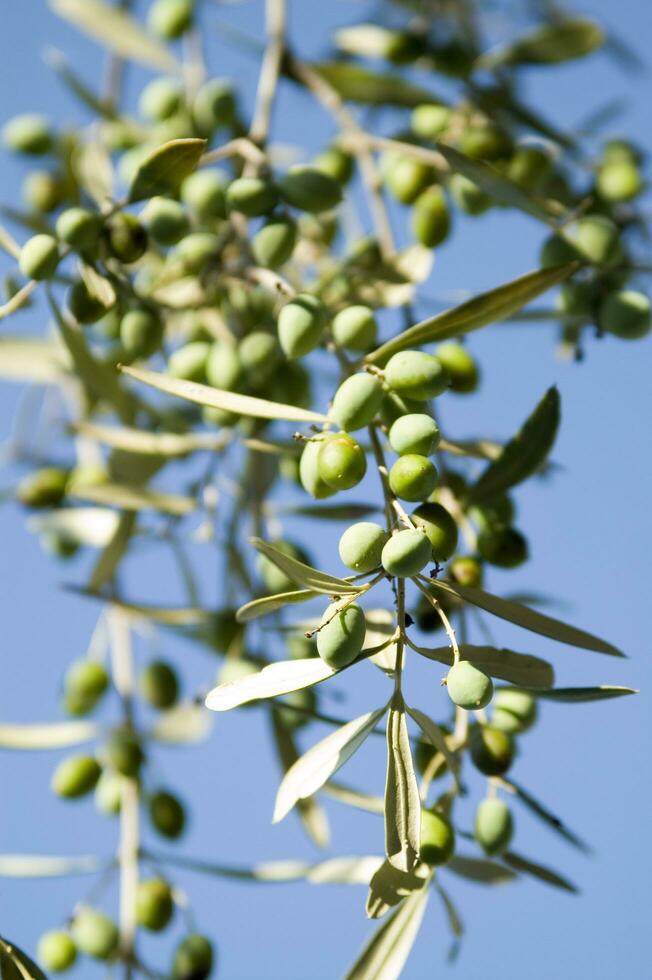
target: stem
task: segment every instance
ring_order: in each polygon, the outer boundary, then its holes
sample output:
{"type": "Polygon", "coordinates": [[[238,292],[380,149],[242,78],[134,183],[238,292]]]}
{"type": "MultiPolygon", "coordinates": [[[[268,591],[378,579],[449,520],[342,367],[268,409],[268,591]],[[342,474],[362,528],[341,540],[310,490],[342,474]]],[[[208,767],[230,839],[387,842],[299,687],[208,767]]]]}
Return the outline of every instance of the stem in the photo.
{"type": "Polygon", "coordinates": [[[250,141],[259,146],[264,146],[268,137],[273,107],[278,85],[285,48],[286,14],[286,0],[266,0],[266,22],[267,44],[261,67],[256,98],[256,104],[249,134],[250,141]]]}
{"type": "Polygon", "coordinates": [[[454,664],[457,664],[461,660],[460,652],[454,629],[442,607],[438,600],[433,596],[427,586],[429,583],[421,576],[416,576],[413,580],[422,593],[424,594],[438,614],[441,620],[448,637],[453,650],[454,664]]]}

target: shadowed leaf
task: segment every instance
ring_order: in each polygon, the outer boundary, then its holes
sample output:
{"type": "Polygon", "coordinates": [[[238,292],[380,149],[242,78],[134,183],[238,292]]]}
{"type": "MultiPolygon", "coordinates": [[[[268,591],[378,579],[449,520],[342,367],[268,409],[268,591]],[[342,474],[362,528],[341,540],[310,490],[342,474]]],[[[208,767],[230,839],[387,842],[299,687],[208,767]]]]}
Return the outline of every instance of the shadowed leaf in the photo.
{"type": "Polygon", "coordinates": [[[157,195],[172,195],[176,193],[184,179],[194,172],[207,145],[206,140],[195,138],[173,139],[151,152],[137,168],[129,190],[129,201],[134,202],[157,195]]]}

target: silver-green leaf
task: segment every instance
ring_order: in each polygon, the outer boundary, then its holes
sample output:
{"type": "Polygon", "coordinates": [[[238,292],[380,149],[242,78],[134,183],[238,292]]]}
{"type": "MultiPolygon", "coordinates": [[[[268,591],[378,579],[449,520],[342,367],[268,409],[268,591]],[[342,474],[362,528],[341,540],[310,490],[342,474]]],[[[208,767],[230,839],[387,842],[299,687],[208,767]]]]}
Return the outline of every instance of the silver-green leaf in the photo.
{"type": "Polygon", "coordinates": [[[387,769],[385,793],[385,847],[389,862],[400,871],[410,872],[418,863],[420,839],[421,807],[418,786],[413,765],[403,699],[398,693],[392,700],[389,711],[387,726],[387,769]]]}
{"type": "Polygon", "coordinates": [[[182,138],[169,141],[151,152],[140,164],[137,168],[129,189],[129,201],[136,202],[157,195],[172,195],[176,193],[184,179],[196,170],[207,144],[206,140],[195,138],[182,138]]]}

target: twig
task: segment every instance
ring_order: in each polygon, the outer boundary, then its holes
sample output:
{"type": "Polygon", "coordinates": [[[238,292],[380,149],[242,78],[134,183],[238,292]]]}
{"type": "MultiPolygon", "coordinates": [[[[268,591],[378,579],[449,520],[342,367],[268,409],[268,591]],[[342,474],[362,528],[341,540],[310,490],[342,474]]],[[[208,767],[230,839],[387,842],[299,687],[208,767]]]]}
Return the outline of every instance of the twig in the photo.
{"type": "Polygon", "coordinates": [[[282,62],[285,49],[286,7],[285,0],[266,0],[266,22],[267,44],[260,71],[255,108],[248,137],[257,146],[264,147],[268,137],[274,101],[276,95],[282,62]]]}

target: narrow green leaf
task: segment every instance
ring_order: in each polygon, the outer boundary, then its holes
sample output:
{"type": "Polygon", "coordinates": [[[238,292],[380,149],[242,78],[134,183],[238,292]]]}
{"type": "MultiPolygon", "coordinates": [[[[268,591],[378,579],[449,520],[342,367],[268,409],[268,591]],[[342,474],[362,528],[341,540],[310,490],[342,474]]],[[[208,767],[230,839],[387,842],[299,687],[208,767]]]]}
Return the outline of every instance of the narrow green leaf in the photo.
{"type": "Polygon", "coordinates": [[[130,453],[158,456],[166,458],[182,458],[199,451],[217,452],[223,449],[227,441],[223,433],[219,434],[195,432],[179,434],[174,433],[150,432],[135,428],[102,425],[81,419],[73,425],[73,430],[101,444],[130,453]]]}
{"type": "Polygon", "coordinates": [[[73,157],[73,169],[81,185],[100,208],[105,205],[113,198],[115,177],[111,159],[105,147],[97,141],[85,143],[78,147],[73,157]]]}
{"type": "MultiPolygon", "coordinates": [[[[460,646],[461,657],[492,676],[521,686],[525,685],[537,689],[550,687],[554,682],[554,672],[551,664],[544,660],[528,654],[517,653],[508,649],[495,648],[488,646],[478,646],[465,644],[460,646]]],[[[453,664],[453,655],[450,647],[428,648],[414,645],[414,649],[423,656],[449,666],[453,664]]]]}
{"type": "Polygon", "coordinates": [[[21,750],[52,749],[64,748],[88,742],[96,738],[100,732],[99,726],[95,722],[79,720],[56,723],[32,724],[0,724],[0,748],[21,750]]]}
{"type": "Polygon", "coordinates": [[[103,550],[93,568],[88,584],[88,591],[93,592],[98,592],[113,579],[115,572],[127,551],[136,522],[136,515],[134,511],[121,512],[116,529],[111,539],[103,550]]]}
{"type": "MultiPolygon", "coordinates": [[[[316,846],[323,849],[328,847],[330,843],[330,828],[328,818],[325,811],[317,800],[312,796],[307,798],[298,800],[297,805],[298,816],[306,833],[316,846]]],[[[294,731],[289,727],[283,715],[273,710],[270,714],[274,743],[284,776],[298,762],[300,755],[296,742],[294,731]]]]}
{"type": "Polygon", "coordinates": [[[320,658],[313,657],[307,659],[284,661],[270,664],[257,673],[248,675],[238,680],[217,686],[207,694],[205,701],[206,707],[214,711],[223,712],[256,700],[275,697],[306,688],[330,678],[339,671],[330,667],[320,658]]]}
{"type": "Polygon", "coordinates": [[[324,793],[342,804],[356,808],[366,812],[374,813],[380,815],[384,814],[384,801],[381,797],[361,792],[339,782],[328,781],[322,788],[324,793]]]}
{"type": "Polygon", "coordinates": [[[409,82],[396,73],[374,71],[359,64],[345,61],[313,63],[309,66],[336,91],[344,101],[349,101],[367,105],[390,105],[412,108],[422,103],[436,101],[432,92],[409,82]]]}
{"type": "Polygon", "coordinates": [[[386,705],[375,711],[364,714],[343,726],[309,749],[287,772],[278,790],[273,818],[274,823],[279,822],[293,807],[300,800],[311,796],[355,753],[385,713],[386,705]]]}
{"type": "Polygon", "coordinates": [[[307,601],[315,597],[319,594],[313,590],[299,590],[255,599],[245,604],[237,610],[236,618],[239,623],[244,623],[269,614],[289,604],[295,604],[307,601]]]}
{"type": "Polygon", "coordinates": [[[553,886],[574,894],[578,894],[578,888],[571,882],[553,870],[523,857],[513,852],[508,852],[502,855],[502,860],[515,871],[527,874],[553,886]]]}
{"type": "Polygon", "coordinates": [[[545,691],[535,690],[528,691],[539,698],[561,703],[586,703],[611,699],[639,693],[637,689],[622,686],[603,685],[596,687],[559,688],[545,691]]]}
{"type": "Polygon", "coordinates": [[[513,871],[495,862],[483,859],[479,859],[455,854],[447,864],[446,868],[457,875],[475,882],[490,885],[502,884],[514,880],[517,876],[513,871]]]}
{"type": "Polygon", "coordinates": [[[500,782],[506,789],[514,794],[526,807],[532,813],[564,839],[579,850],[588,853],[591,849],[580,837],[564,825],[560,818],[556,816],[545,806],[521,786],[517,784],[511,779],[501,777],[500,782]]]}
{"type": "Polygon", "coordinates": [[[118,56],[166,72],[175,71],[179,66],[166,47],[151,36],[126,12],[100,0],[48,0],[55,13],[69,21],[80,31],[89,35],[118,56]]]}
{"type": "Polygon", "coordinates": [[[80,856],[68,857],[15,854],[0,854],[0,877],[15,878],[42,878],[70,876],[84,874],[93,874],[103,870],[112,864],[112,860],[103,859],[96,856],[80,856]]]}
{"type": "MultiPolygon", "coordinates": [[[[137,619],[144,619],[167,626],[190,626],[211,624],[215,614],[212,610],[199,607],[176,607],[158,606],[147,604],[128,602],[112,593],[109,604],[118,608],[137,619]]],[[[106,597],[96,591],[88,589],[80,589],[69,586],[68,590],[87,597],[96,599],[104,603],[108,602],[106,597]]]]}
{"type": "Polygon", "coordinates": [[[385,860],[376,871],[370,881],[366,905],[366,911],[368,918],[379,919],[409,895],[423,888],[426,884],[426,877],[415,872],[400,870],[388,860],[385,860]]]}
{"type": "Polygon", "coordinates": [[[360,592],[364,587],[322,572],[286,554],[259,538],[250,538],[251,544],[291,578],[299,584],[311,590],[329,595],[354,595],[360,592]]]}
{"type": "Polygon", "coordinates": [[[411,951],[423,918],[429,894],[428,889],[421,889],[411,895],[392,913],[372,936],[351,968],[346,975],[345,980],[398,980],[411,951]]]}
{"type": "Polygon", "coordinates": [[[387,726],[387,770],[385,792],[385,847],[389,862],[400,871],[410,872],[418,862],[420,840],[421,806],[417,782],[413,765],[403,699],[400,694],[395,694],[389,710],[387,726]]]}
{"type": "Polygon", "coordinates": [[[184,138],[171,140],[154,150],[141,162],[136,171],[129,190],[129,201],[136,202],[157,195],[172,195],[176,193],[184,179],[194,172],[207,145],[207,141],[199,138],[184,138]]]}
{"type": "Polygon", "coordinates": [[[281,513],[321,520],[348,521],[346,520],[358,521],[379,511],[381,505],[375,504],[354,504],[345,505],[327,504],[303,505],[282,507],[281,513]]]}
{"type": "Polygon", "coordinates": [[[0,320],[4,319],[12,314],[22,307],[28,304],[29,298],[39,284],[35,280],[30,280],[20,289],[4,304],[0,306],[0,320]]]}
{"type": "Polygon", "coordinates": [[[366,357],[367,363],[384,364],[396,352],[468,333],[489,324],[504,320],[548,290],[573,274],[577,268],[577,262],[531,272],[497,288],[479,295],[454,308],[442,312],[415,325],[384,344],[366,357]]]}
{"type": "Polygon", "coordinates": [[[458,775],[459,764],[457,759],[448,746],[445,735],[439,727],[429,716],[417,709],[406,705],[406,710],[418,725],[436,750],[444,757],[452,774],[458,790],[462,790],[458,775]]]}
{"type": "Polygon", "coordinates": [[[546,393],[514,437],[504,446],[500,455],[490,463],[470,490],[468,498],[473,503],[488,499],[522,482],[540,469],[550,453],[558,431],[560,420],[560,397],[557,388],[552,387],[546,393]]]}
{"type": "Polygon", "coordinates": [[[313,884],[368,884],[379,867],[383,862],[383,858],[376,856],[363,856],[359,857],[341,857],[333,858],[312,866],[306,875],[306,880],[313,884]]]}
{"type": "Polygon", "coordinates": [[[74,70],[66,57],[60,50],[50,49],[45,53],[45,60],[47,64],[58,76],[70,92],[96,116],[114,120],[116,113],[110,105],[91,90],[74,70]]]}
{"type": "Polygon", "coordinates": [[[435,889],[441,899],[445,909],[450,929],[455,939],[458,940],[463,936],[464,928],[461,918],[452,900],[447,892],[443,888],[439,882],[434,882],[435,889]]]}
{"type": "Polygon", "coordinates": [[[82,546],[104,549],[115,535],[120,518],[113,510],[96,507],[67,507],[31,516],[26,523],[29,531],[35,533],[54,533],[62,536],[67,541],[74,542],[82,546]]]}
{"type": "Polygon", "coordinates": [[[81,278],[84,282],[90,295],[97,299],[108,311],[116,302],[116,292],[110,280],[98,273],[94,267],[81,260],[78,265],[81,278]]]}
{"type": "Polygon", "coordinates": [[[494,68],[500,66],[533,65],[552,65],[586,56],[601,47],[605,41],[605,36],[600,26],[595,22],[586,18],[568,18],[558,22],[541,27],[521,37],[507,46],[486,54],[480,60],[480,66],[484,68],[494,68]]]}
{"type": "Polygon", "coordinates": [[[70,358],[64,347],[54,340],[5,336],[0,339],[0,376],[3,380],[44,384],[60,382],[70,369],[70,358]]]}
{"type": "Polygon", "coordinates": [[[69,492],[70,497],[106,506],[112,506],[127,511],[152,510],[174,516],[184,516],[196,509],[196,501],[191,498],[159,491],[145,487],[106,483],[95,486],[72,488],[69,492]]]}
{"type": "Polygon", "coordinates": [[[11,234],[4,227],[0,225],[0,248],[4,251],[12,258],[18,260],[21,252],[21,247],[15,240],[11,234]]]}
{"type": "Polygon", "coordinates": [[[0,937],[0,975],[3,980],[48,980],[43,972],[26,953],[14,944],[0,937]]]}
{"type": "Polygon", "coordinates": [[[208,736],[212,727],[211,717],[202,705],[189,701],[177,704],[160,714],[152,728],[150,734],[157,741],[168,744],[179,745],[195,744],[205,740],[208,736]]]}
{"type": "Polygon", "coordinates": [[[597,637],[538,612],[526,606],[497,597],[478,588],[474,588],[456,583],[433,580],[429,585],[436,591],[474,605],[496,616],[528,630],[569,645],[618,657],[625,656],[616,647],[597,637]]]}
{"type": "Polygon", "coordinates": [[[269,401],[251,396],[242,395],[193,382],[180,380],[147,370],[121,366],[120,370],[129,376],[168,394],[188,400],[197,404],[221,409],[241,415],[268,419],[312,423],[322,423],[330,421],[327,416],[297,407],[269,401]]]}

